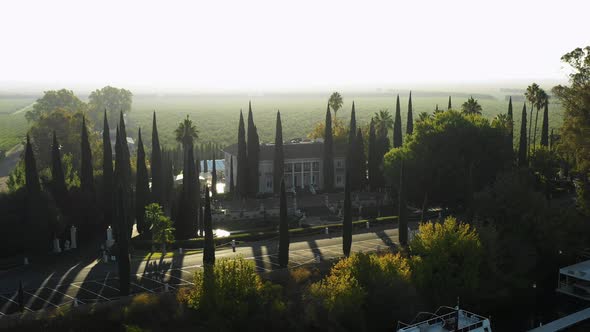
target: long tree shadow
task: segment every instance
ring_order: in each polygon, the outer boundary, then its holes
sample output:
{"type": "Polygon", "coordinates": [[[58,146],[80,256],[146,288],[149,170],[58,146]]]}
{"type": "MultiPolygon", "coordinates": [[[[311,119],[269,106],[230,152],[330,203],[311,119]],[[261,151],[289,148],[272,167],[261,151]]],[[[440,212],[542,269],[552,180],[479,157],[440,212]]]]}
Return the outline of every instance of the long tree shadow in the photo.
{"type": "MultiPolygon", "coordinates": [[[[263,253],[262,249],[263,245],[258,243],[254,243],[251,247],[252,254],[253,258],[257,271],[262,272],[266,271],[267,269],[264,263],[263,257],[260,257],[264,254],[263,253]]],[[[266,256],[270,259],[271,256],[266,256]]],[[[268,247],[265,244],[264,247],[268,247]]]]}
{"type": "Polygon", "coordinates": [[[375,232],[375,233],[383,242],[389,249],[391,251],[396,251],[398,247],[398,244],[384,231],[386,230],[379,230],[375,232]]]}

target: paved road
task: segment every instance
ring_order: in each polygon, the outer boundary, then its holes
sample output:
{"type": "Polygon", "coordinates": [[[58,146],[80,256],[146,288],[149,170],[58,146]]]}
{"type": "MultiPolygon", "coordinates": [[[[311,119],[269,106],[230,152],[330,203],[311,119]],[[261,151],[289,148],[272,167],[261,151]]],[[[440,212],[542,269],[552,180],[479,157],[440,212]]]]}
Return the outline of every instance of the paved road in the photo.
{"type": "MultiPolygon", "coordinates": [[[[92,261],[78,263],[69,267],[53,270],[49,267],[31,265],[5,273],[0,278],[0,316],[16,312],[16,293],[19,281],[23,281],[25,292],[25,302],[26,310],[33,311],[50,307],[70,305],[75,301],[86,303],[105,301],[118,297],[117,264],[92,261]]],[[[180,255],[177,251],[173,258],[132,262],[132,293],[147,292],[160,292],[167,288],[172,290],[182,285],[192,285],[194,272],[202,267],[202,254],[180,255]]],[[[290,268],[313,262],[318,259],[323,260],[342,256],[342,239],[339,233],[332,236],[322,234],[303,238],[292,239],[290,246],[290,268]]],[[[238,246],[235,253],[228,247],[216,249],[216,258],[241,256],[255,262],[257,271],[266,272],[278,268],[277,258],[278,244],[277,239],[238,246]]],[[[353,235],[352,250],[365,252],[388,248],[394,246],[398,238],[398,230],[391,225],[376,227],[370,230],[364,230],[353,235]]]]}

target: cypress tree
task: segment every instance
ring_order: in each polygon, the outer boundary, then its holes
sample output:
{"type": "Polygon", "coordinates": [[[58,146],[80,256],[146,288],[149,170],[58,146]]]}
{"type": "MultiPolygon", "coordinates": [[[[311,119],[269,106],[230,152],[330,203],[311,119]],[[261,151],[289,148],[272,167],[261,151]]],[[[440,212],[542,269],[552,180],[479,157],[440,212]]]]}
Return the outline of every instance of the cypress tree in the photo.
{"type": "Polygon", "coordinates": [[[408,110],[407,123],[407,127],[406,134],[411,135],[413,132],[413,114],[412,99],[411,90],[410,92],[408,104],[408,110]]]}
{"type": "Polygon", "coordinates": [[[213,236],[212,222],[210,202],[209,189],[206,185],[205,192],[204,220],[204,228],[205,234],[203,256],[203,261],[204,265],[213,265],[215,262],[215,248],[213,236]]]}
{"type": "Polygon", "coordinates": [[[248,124],[247,151],[249,176],[248,177],[250,183],[248,185],[248,190],[249,196],[254,197],[258,193],[259,189],[259,138],[256,127],[254,123],[252,110],[251,103],[249,103],[248,124]]]}
{"type": "Polygon", "coordinates": [[[287,211],[287,200],[286,196],[284,179],[281,180],[280,207],[280,211],[279,244],[279,252],[278,256],[279,260],[279,265],[281,268],[285,268],[288,266],[289,254],[289,246],[290,242],[289,235],[289,229],[287,211]]]}
{"type": "Polygon", "coordinates": [[[324,191],[329,192],[333,191],[334,187],[334,170],[333,147],[332,122],[330,109],[328,103],[326,114],[324,140],[323,168],[323,175],[324,191]]]}
{"type": "Polygon", "coordinates": [[[195,225],[197,217],[196,203],[197,197],[196,191],[197,189],[195,173],[195,165],[193,153],[193,139],[189,132],[190,125],[191,123],[187,116],[185,123],[185,130],[183,140],[183,151],[184,155],[183,162],[183,173],[182,196],[179,208],[179,221],[176,228],[178,239],[189,239],[195,234],[195,225]]]}
{"type": "Polygon", "coordinates": [[[342,237],[343,245],[343,254],[347,257],[349,257],[351,251],[352,239],[352,230],[351,199],[350,176],[349,172],[350,171],[346,170],[345,195],[344,199],[343,212],[343,222],[342,229],[343,233],[342,237]]]}
{"type": "MultiPolygon", "coordinates": [[[[115,178],[118,186],[122,189],[124,194],[128,197],[132,197],[133,194],[131,172],[131,165],[130,154],[128,145],[124,119],[122,111],[120,113],[120,122],[119,122],[117,138],[115,149],[116,153],[115,172],[115,178]]],[[[126,224],[128,228],[127,231],[128,236],[131,236],[133,221],[133,202],[129,199],[125,199],[125,212],[126,224]]]]}
{"type": "Polygon", "coordinates": [[[211,191],[214,198],[216,194],[217,196],[217,188],[216,190],[217,181],[216,164],[215,159],[213,159],[212,164],[212,174],[211,187],[212,185],[211,191]]]}
{"type": "Polygon", "coordinates": [[[548,122],[548,101],[544,106],[543,120],[542,124],[541,143],[542,146],[547,147],[549,144],[548,122]]]}
{"type": "Polygon", "coordinates": [[[374,192],[379,186],[377,182],[378,178],[377,176],[378,168],[377,162],[378,158],[377,158],[376,154],[378,150],[376,145],[377,145],[376,135],[375,128],[374,120],[371,118],[369,133],[368,159],[368,175],[369,189],[374,192]]]}
{"type": "Polygon", "coordinates": [[[401,116],[399,96],[399,94],[397,97],[396,106],[396,110],[394,123],[393,134],[393,148],[397,148],[402,146],[402,137],[401,116]]]}
{"type": "Polygon", "coordinates": [[[121,185],[118,185],[117,196],[115,202],[117,202],[115,212],[118,223],[117,240],[118,250],[117,254],[119,285],[120,296],[125,296],[129,295],[130,287],[130,275],[131,271],[130,267],[129,244],[129,238],[127,221],[128,219],[126,211],[126,195],[121,185]]]}
{"type": "Polygon", "coordinates": [[[153,114],[152,133],[152,140],[151,161],[150,165],[151,169],[152,189],[152,201],[157,203],[163,206],[164,200],[164,172],[162,162],[162,153],[160,145],[156,119],[156,114],[154,110],[153,114]]]}
{"type": "Polygon", "coordinates": [[[103,143],[103,196],[102,194],[103,202],[103,220],[106,226],[112,224],[113,218],[113,196],[115,195],[114,186],[114,179],[112,149],[110,138],[110,131],[108,121],[107,112],[105,108],[104,116],[103,135],[102,133],[103,143]]]}
{"type": "Polygon", "coordinates": [[[63,168],[61,159],[59,143],[58,142],[55,131],[53,131],[52,156],[52,170],[51,168],[53,193],[56,201],[63,210],[67,197],[67,190],[63,168]]]}
{"type": "Polygon", "coordinates": [[[405,184],[404,177],[404,170],[403,159],[401,162],[399,184],[399,213],[398,211],[399,219],[399,226],[398,230],[399,238],[400,245],[407,246],[408,242],[408,219],[407,204],[405,184]]]}
{"type": "Polygon", "coordinates": [[[206,144],[202,145],[204,144],[201,145],[202,148],[204,160],[203,161],[204,163],[203,168],[205,173],[209,172],[208,165],[208,156],[209,158],[207,146],[206,144]]]}
{"type": "Polygon", "coordinates": [[[36,163],[35,157],[33,151],[32,146],[29,135],[27,133],[25,152],[24,160],[25,162],[25,184],[27,195],[38,195],[41,190],[36,163]]]}
{"type": "Polygon", "coordinates": [[[202,236],[203,234],[203,221],[200,213],[201,205],[200,189],[201,191],[200,180],[200,175],[201,171],[200,166],[200,157],[197,146],[194,148],[195,154],[194,152],[195,158],[195,168],[196,172],[195,177],[195,190],[196,206],[195,204],[196,212],[197,235],[202,236]]]}
{"type": "Polygon", "coordinates": [[[451,96],[449,96],[448,101],[448,105],[447,109],[449,110],[453,108],[452,107],[451,96]]]}
{"type": "Polygon", "coordinates": [[[362,133],[361,128],[357,128],[357,137],[356,139],[359,158],[358,161],[359,186],[359,190],[364,190],[367,184],[367,166],[365,154],[365,150],[364,141],[362,133]]]}
{"type": "Polygon", "coordinates": [[[355,190],[355,191],[359,189],[360,176],[358,167],[359,165],[359,151],[357,147],[356,136],[356,124],[355,105],[353,100],[349,129],[348,146],[348,151],[346,160],[347,164],[346,167],[350,170],[350,174],[349,179],[351,182],[351,190],[355,190]]]}
{"type": "Polygon", "coordinates": [[[238,160],[237,179],[237,192],[240,198],[246,198],[248,191],[248,168],[247,145],[246,141],[245,132],[244,121],[242,111],[240,111],[240,116],[238,132],[238,151],[237,156],[238,160]]]}
{"type": "Polygon", "coordinates": [[[80,179],[81,187],[82,191],[87,192],[93,192],[94,190],[93,170],[92,165],[92,154],[90,146],[88,133],[85,121],[85,117],[83,117],[82,122],[81,145],[81,166],[80,179]]]}
{"type": "Polygon", "coordinates": [[[521,126],[519,142],[518,161],[518,165],[521,167],[527,167],[527,120],[526,107],[526,103],[524,103],[522,113],[521,122],[521,126]]]}
{"type": "Polygon", "coordinates": [[[514,127],[513,129],[514,123],[512,100],[511,95],[509,98],[508,113],[507,113],[509,124],[509,134],[510,148],[513,149],[513,144],[514,127]]]}
{"type": "Polygon", "coordinates": [[[135,201],[136,211],[136,217],[137,229],[140,234],[142,234],[148,230],[145,224],[145,207],[149,202],[150,193],[149,188],[149,182],[144,149],[141,134],[141,129],[139,128],[138,132],[137,155],[137,165],[135,201]]]}
{"type": "MultiPolygon", "coordinates": [[[[283,179],[284,171],[284,155],[283,146],[282,125],[281,120],[280,111],[277,111],[276,121],[275,138],[274,154],[273,167],[273,191],[276,195],[280,193],[280,184],[283,179]]],[[[239,162],[238,165],[239,168],[239,162]]]]}
{"type": "Polygon", "coordinates": [[[232,193],[233,196],[234,192],[234,179],[233,160],[233,156],[230,155],[230,169],[229,171],[230,175],[229,188],[229,192],[232,193]]]}

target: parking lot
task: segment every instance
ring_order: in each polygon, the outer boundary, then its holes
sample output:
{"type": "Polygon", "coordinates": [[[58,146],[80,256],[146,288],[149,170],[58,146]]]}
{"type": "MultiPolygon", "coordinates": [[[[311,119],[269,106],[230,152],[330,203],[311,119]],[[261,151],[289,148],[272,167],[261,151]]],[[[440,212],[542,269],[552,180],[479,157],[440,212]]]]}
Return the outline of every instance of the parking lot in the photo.
{"type": "MultiPolygon", "coordinates": [[[[118,278],[107,273],[104,278],[57,284],[50,286],[45,281],[41,286],[34,289],[28,289],[24,286],[24,305],[25,311],[33,311],[64,306],[72,306],[113,300],[119,298],[119,282],[118,278]]],[[[194,272],[201,268],[201,264],[191,264],[187,261],[181,266],[174,266],[174,263],[168,260],[149,262],[141,269],[142,272],[131,277],[131,293],[135,294],[144,292],[155,293],[166,291],[173,291],[182,286],[187,286],[192,284],[194,272]]],[[[310,245],[300,249],[293,247],[289,252],[289,268],[293,268],[322,260],[337,258],[342,256],[342,246],[340,238],[335,238],[324,244],[310,245]]],[[[245,259],[254,261],[257,272],[267,272],[275,270],[279,267],[276,247],[266,249],[257,255],[246,255],[246,248],[242,248],[235,253],[230,249],[218,250],[216,254],[218,259],[225,257],[243,256],[245,259]]],[[[352,250],[356,252],[368,252],[386,249],[394,245],[388,237],[353,240],[352,250]]],[[[0,294],[0,317],[18,312],[18,292],[7,294],[0,294]]],[[[200,263],[200,259],[196,260],[200,263]]]]}

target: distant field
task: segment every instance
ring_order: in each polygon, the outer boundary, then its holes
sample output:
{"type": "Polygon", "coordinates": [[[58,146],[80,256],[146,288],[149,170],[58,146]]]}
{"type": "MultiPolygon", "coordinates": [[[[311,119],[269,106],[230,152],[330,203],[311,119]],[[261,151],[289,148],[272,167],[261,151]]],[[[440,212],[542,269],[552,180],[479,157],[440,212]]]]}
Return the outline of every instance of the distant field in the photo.
{"type": "MultiPolygon", "coordinates": [[[[175,145],[173,132],[179,122],[187,115],[195,121],[200,132],[201,141],[213,141],[225,144],[231,144],[237,142],[237,132],[240,108],[244,111],[245,122],[247,117],[248,100],[252,101],[255,122],[262,142],[274,142],[275,120],[277,108],[281,113],[284,139],[305,137],[317,122],[325,119],[327,96],[261,96],[251,97],[173,96],[156,97],[152,96],[135,96],[131,115],[132,127],[141,126],[145,132],[150,132],[152,111],[156,110],[158,119],[158,128],[162,143],[166,145],[175,145]]],[[[352,99],[355,99],[357,122],[363,125],[369,122],[372,115],[379,110],[388,109],[393,116],[395,109],[395,96],[353,96],[343,95],[344,107],[337,113],[337,117],[349,122],[352,99]]],[[[422,97],[416,92],[413,96],[414,119],[421,111],[433,112],[437,103],[441,109],[446,109],[448,97],[422,97]]],[[[483,108],[483,115],[490,119],[499,113],[507,111],[508,104],[502,97],[492,97],[478,100],[483,108]]],[[[559,105],[550,105],[550,128],[558,128],[561,124],[562,113],[559,105]]],[[[400,96],[403,127],[405,131],[408,95],[400,96]]],[[[514,103],[515,127],[519,128],[522,104],[514,103]]],[[[453,107],[458,108],[467,98],[453,98],[453,107]]],[[[539,113],[539,132],[543,114],[539,113]]],[[[518,129],[514,132],[518,137],[518,129]]]]}
{"type": "MultiPolygon", "coordinates": [[[[237,131],[240,108],[244,111],[245,121],[247,116],[248,100],[252,101],[255,121],[262,142],[274,142],[275,120],[276,111],[281,110],[284,139],[305,137],[317,122],[324,120],[328,95],[242,96],[201,96],[197,95],[175,96],[135,95],[132,111],[129,115],[130,123],[128,133],[135,138],[137,134],[137,126],[144,128],[144,142],[149,145],[151,141],[151,118],[153,110],[157,111],[159,131],[163,145],[170,146],[176,145],[173,132],[179,122],[187,115],[196,122],[202,142],[213,141],[225,145],[237,142],[237,131]]],[[[24,115],[25,111],[14,113],[34,102],[34,97],[0,97],[0,150],[6,150],[21,142],[28,128],[24,115]]],[[[337,117],[349,122],[352,99],[356,102],[357,122],[363,125],[369,122],[372,115],[380,109],[388,109],[393,115],[395,110],[395,98],[394,94],[384,95],[361,95],[343,94],[344,104],[343,109],[338,112],[337,117]]],[[[444,93],[422,93],[418,91],[413,93],[414,118],[422,111],[432,112],[438,103],[440,109],[446,109],[448,96],[444,93]]],[[[507,111],[507,103],[498,91],[475,95],[483,108],[483,115],[491,119],[498,113],[507,111]]],[[[550,108],[550,128],[558,128],[561,124],[562,113],[559,105],[552,104],[550,108]]],[[[400,99],[404,131],[407,112],[408,94],[402,94],[400,99]]],[[[515,137],[518,133],[522,102],[514,103],[515,125],[515,137]]],[[[467,98],[467,94],[456,93],[453,97],[453,107],[458,108],[467,98]]]]}
{"type": "Polygon", "coordinates": [[[0,97],[0,150],[8,150],[20,142],[21,142],[25,135],[28,128],[28,124],[24,116],[25,112],[20,112],[18,111],[32,104],[35,100],[35,98],[27,97],[0,97]]]}

